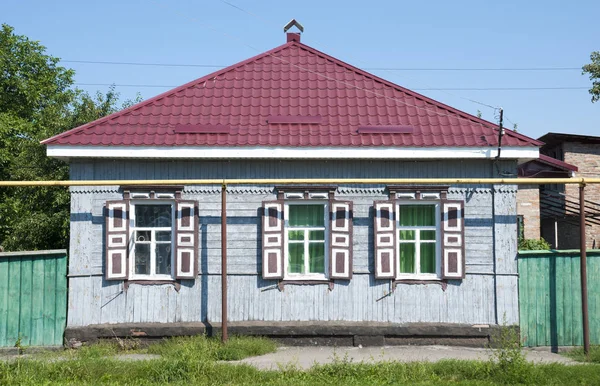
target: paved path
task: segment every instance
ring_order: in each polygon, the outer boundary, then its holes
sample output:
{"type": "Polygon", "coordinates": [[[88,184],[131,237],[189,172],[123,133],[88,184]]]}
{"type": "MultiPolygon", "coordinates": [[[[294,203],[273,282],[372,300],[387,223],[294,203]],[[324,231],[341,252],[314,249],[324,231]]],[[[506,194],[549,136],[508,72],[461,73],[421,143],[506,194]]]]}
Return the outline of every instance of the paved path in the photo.
{"type": "MultiPolygon", "coordinates": [[[[299,368],[308,369],[317,363],[321,364],[330,363],[336,359],[350,361],[354,363],[360,362],[371,363],[382,361],[398,361],[402,362],[423,361],[433,362],[445,359],[470,360],[487,360],[492,352],[488,349],[440,346],[388,346],[384,347],[369,347],[365,348],[351,347],[280,347],[277,352],[230,363],[239,363],[248,364],[260,369],[277,369],[281,366],[291,365],[299,368]]],[[[558,354],[547,351],[524,349],[527,359],[536,363],[577,363],[570,359],[558,354]]]]}

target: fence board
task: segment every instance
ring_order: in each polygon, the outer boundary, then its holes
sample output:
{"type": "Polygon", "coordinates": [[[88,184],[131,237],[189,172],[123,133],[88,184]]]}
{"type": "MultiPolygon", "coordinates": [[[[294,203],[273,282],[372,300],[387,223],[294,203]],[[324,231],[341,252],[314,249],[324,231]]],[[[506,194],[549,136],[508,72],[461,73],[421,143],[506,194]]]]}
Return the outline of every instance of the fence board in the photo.
{"type": "Polygon", "coordinates": [[[66,250],[57,251],[11,252],[0,253],[0,347],[13,347],[20,338],[20,344],[24,346],[51,346],[62,345],[62,342],[66,319],[67,305],[66,301],[67,285],[66,275],[67,263],[66,250]]]}
{"type": "MultiPolygon", "coordinates": [[[[521,338],[524,345],[529,347],[540,346],[573,346],[582,345],[583,341],[580,274],[580,256],[578,251],[520,251],[518,263],[519,273],[519,304],[521,327],[521,338]]],[[[594,284],[600,282],[600,250],[587,251],[589,320],[590,324],[590,338],[592,344],[600,344],[600,288],[594,284]]]]}

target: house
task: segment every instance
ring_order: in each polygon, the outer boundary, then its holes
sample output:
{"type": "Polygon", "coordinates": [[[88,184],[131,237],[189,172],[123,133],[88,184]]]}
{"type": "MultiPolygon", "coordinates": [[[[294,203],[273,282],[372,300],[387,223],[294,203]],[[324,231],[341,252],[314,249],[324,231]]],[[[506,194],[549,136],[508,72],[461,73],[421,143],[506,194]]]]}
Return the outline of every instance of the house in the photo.
{"type": "MultiPolygon", "coordinates": [[[[321,336],[324,342],[341,344],[413,342],[471,342],[486,337],[504,321],[511,325],[518,324],[516,209],[516,185],[391,186],[380,184],[307,184],[295,186],[259,183],[227,187],[228,319],[235,332],[303,338],[321,336]]],[[[506,129],[498,155],[498,126],[372,75],[300,42],[300,34],[291,33],[285,44],[111,115],[45,140],[48,156],[69,160],[71,180],[389,178],[477,178],[516,176],[518,164],[538,158],[540,142],[506,129]]],[[[120,185],[72,187],[67,339],[83,340],[116,335],[161,336],[205,331],[221,322],[221,185],[135,186],[120,185]]]]}
{"type": "MultiPolygon", "coordinates": [[[[540,190],[541,235],[556,249],[579,249],[579,235],[580,231],[579,214],[579,187],[575,185],[541,185],[540,190]]],[[[577,177],[596,178],[600,177],[600,137],[560,133],[548,133],[538,139],[545,143],[540,149],[541,157],[552,158],[565,165],[571,164],[577,167],[574,171],[577,177]]],[[[600,186],[594,184],[585,186],[586,238],[587,248],[600,248],[600,186]]]]}

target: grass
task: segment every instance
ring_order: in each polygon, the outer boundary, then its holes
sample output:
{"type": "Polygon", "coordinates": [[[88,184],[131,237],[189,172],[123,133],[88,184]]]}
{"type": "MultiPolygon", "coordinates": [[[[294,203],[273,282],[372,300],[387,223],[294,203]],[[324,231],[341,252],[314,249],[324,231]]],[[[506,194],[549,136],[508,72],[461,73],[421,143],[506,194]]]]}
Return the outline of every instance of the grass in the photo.
{"type": "Polygon", "coordinates": [[[600,384],[600,372],[595,366],[585,365],[566,366],[557,364],[547,365],[531,365],[518,377],[490,362],[462,361],[443,361],[435,363],[409,363],[387,362],[373,364],[336,362],[332,364],[316,366],[306,372],[293,367],[285,367],[275,371],[260,371],[250,366],[226,364],[212,360],[196,360],[189,358],[164,358],[146,361],[124,362],[109,358],[92,358],[88,357],[59,362],[32,360],[20,360],[9,364],[0,363],[0,384],[6,385],[111,384],[152,385],[164,384],[233,385],[365,385],[413,384],[434,385],[449,383],[471,385],[514,384],[560,384],[595,385],[600,384]]]}
{"type": "Polygon", "coordinates": [[[583,347],[579,347],[564,353],[564,355],[573,359],[577,361],[582,362],[596,363],[600,364],[600,346],[590,346],[589,358],[584,354],[583,347]]]}
{"type": "Polygon", "coordinates": [[[0,361],[0,385],[38,385],[100,384],[157,385],[161,384],[195,385],[362,385],[418,384],[425,385],[453,384],[462,385],[523,384],[560,384],[595,385],[600,384],[600,372],[596,366],[587,364],[577,365],[563,365],[559,364],[537,365],[522,360],[519,347],[508,346],[490,361],[460,361],[450,360],[433,363],[416,362],[410,363],[389,362],[371,363],[354,363],[346,358],[334,358],[333,364],[317,365],[307,371],[291,366],[284,366],[275,371],[261,371],[247,365],[229,364],[222,361],[241,359],[248,356],[264,354],[276,350],[275,343],[267,339],[247,337],[233,337],[224,345],[216,339],[197,336],[172,338],[144,349],[133,340],[103,342],[73,350],[29,358],[21,358],[9,363],[0,361]],[[160,355],[159,359],[132,361],[120,361],[114,356],[123,353],[147,353],[160,355]]]}

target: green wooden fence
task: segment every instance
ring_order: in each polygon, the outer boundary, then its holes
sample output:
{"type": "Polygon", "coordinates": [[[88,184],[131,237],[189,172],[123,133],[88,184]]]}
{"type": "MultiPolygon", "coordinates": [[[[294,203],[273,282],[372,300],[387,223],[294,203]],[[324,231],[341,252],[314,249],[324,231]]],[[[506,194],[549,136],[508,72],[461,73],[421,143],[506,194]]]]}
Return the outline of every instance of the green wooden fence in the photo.
{"type": "MultiPolygon", "coordinates": [[[[558,250],[556,251],[519,251],[518,267],[519,271],[519,298],[521,338],[524,346],[578,346],[583,344],[583,339],[579,250],[558,250]]],[[[591,344],[600,344],[600,250],[592,250],[587,252],[588,301],[591,344]]]]}
{"type": "Polygon", "coordinates": [[[20,252],[10,252],[0,253],[0,347],[14,347],[20,336],[20,344],[24,346],[54,346],[63,344],[63,335],[66,323],[67,301],[67,255],[65,250],[54,250],[50,251],[20,252]]]}

